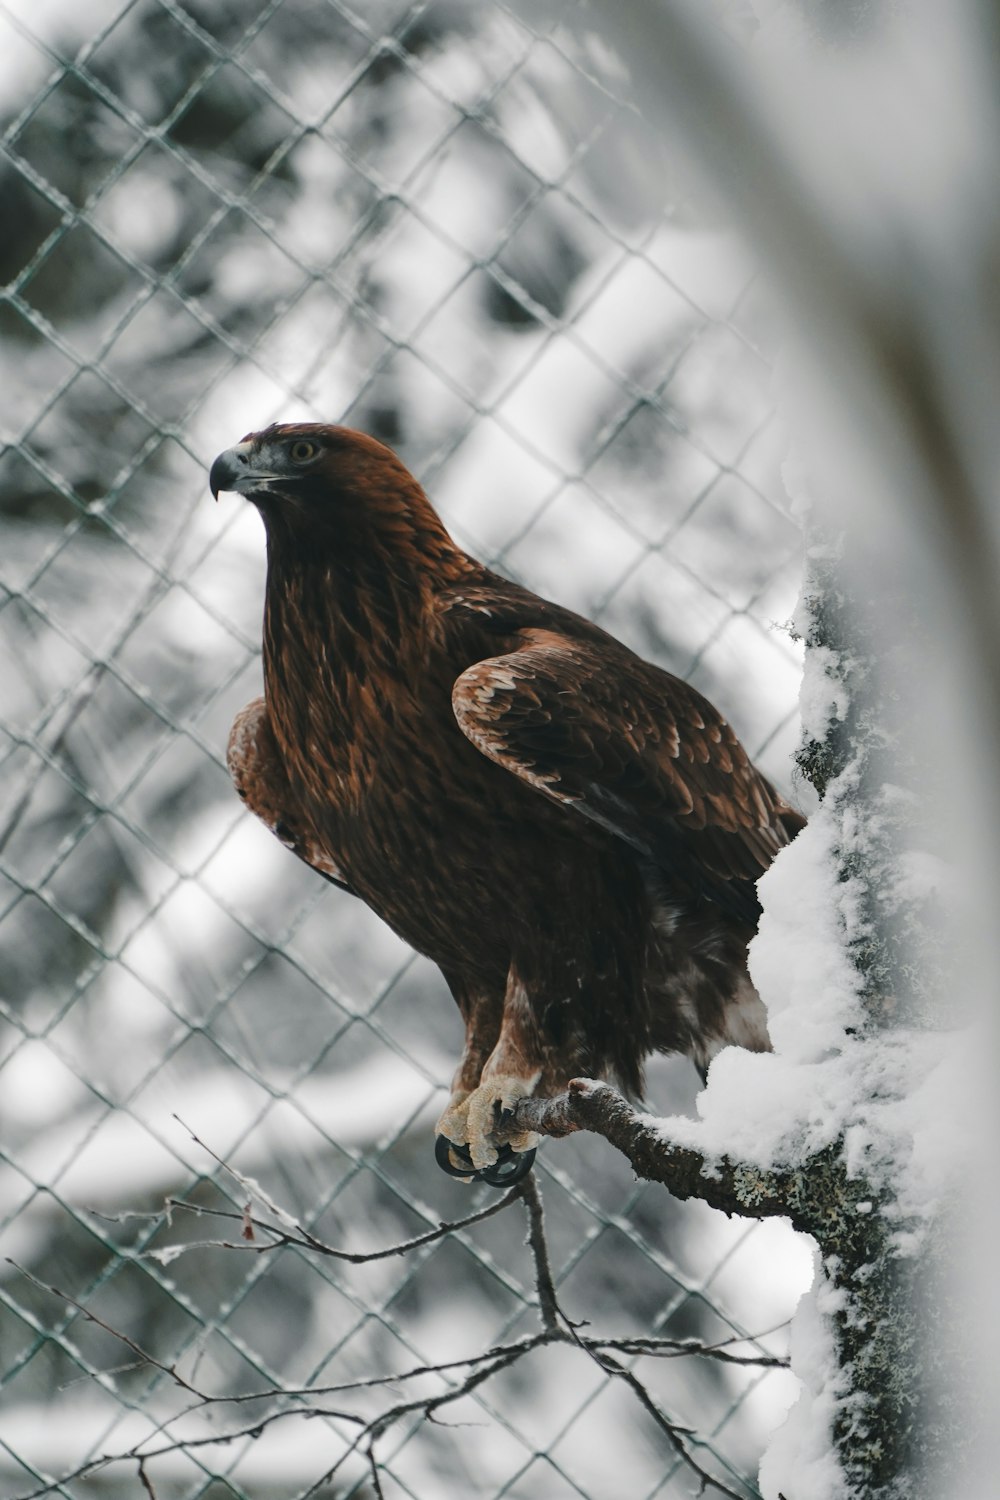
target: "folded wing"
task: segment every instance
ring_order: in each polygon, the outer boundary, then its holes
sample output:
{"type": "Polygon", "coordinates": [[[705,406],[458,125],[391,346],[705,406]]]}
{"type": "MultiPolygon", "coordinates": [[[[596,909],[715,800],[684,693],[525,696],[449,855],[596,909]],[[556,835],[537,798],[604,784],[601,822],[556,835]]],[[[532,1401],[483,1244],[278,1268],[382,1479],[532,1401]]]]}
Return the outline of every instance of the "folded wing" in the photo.
{"type": "Polygon", "coordinates": [[[470,741],[485,755],[549,798],[610,831],[694,894],[714,901],[753,923],[759,912],[754,883],[805,822],[753,766],[730,726],[692,686],[640,660],[607,636],[577,639],[552,628],[520,631],[518,649],[475,663],[456,679],[452,700],[457,722],[470,741]]]}

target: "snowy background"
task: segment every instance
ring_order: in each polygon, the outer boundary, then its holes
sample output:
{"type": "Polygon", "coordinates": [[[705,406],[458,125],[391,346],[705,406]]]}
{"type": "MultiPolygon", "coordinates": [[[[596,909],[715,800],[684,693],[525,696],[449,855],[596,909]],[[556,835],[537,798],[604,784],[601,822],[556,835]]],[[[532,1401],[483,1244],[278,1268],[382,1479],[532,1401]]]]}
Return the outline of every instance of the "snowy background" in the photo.
{"type": "MultiPolygon", "coordinates": [[[[0,1252],[214,1390],[327,1384],[475,1351],[533,1326],[531,1273],[518,1209],[404,1259],[347,1269],[288,1250],[260,1258],[204,1249],[164,1264],[147,1253],[211,1228],[115,1215],[156,1211],[167,1194],[238,1208],[243,1198],[190,1131],[334,1244],[356,1251],[394,1242],[485,1200],[437,1171],[430,1133],[460,1042],[460,1022],[441,979],[358,904],[315,878],[240,810],[221,763],[231,716],[258,689],[263,536],[253,508],[208,497],[206,471],[216,452],[269,421],[313,418],[357,425],[392,443],[420,476],[461,543],[514,578],[600,620],[642,653],[692,680],[722,708],[764,770],[788,792],[801,656],[787,629],[799,582],[799,538],[778,473],[788,442],[772,414],[770,314],[751,266],[691,194],[669,142],[647,135],[630,105],[627,79],[581,5],[260,3],[50,0],[0,7],[2,337],[0,859],[0,1252]]],[[[812,1275],[809,1251],[779,1222],[749,1226],[640,1184],[600,1139],[548,1143],[539,1166],[562,1305],[597,1331],[714,1339],[778,1329],[761,1346],[785,1353],[785,1324],[812,1275]]],[[[387,1495],[608,1500],[692,1495],[698,1487],[630,1397],[583,1361],[557,1349],[496,1380],[454,1414],[471,1426],[407,1428],[387,1443],[387,1495]]],[[[0,1491],[19,1496],[101,1452],[120,1451],[178,1408],[171,1381],[4,1262],[0,1276],[0,1491]]],[[[798,1390],[790,1374],[683,1360],[638,1366],[668,1410],[707,1441],[700,1460],[750,1496],[762,1447],[798,1390]]],[[[160,1461],[151,1469],[161,1497],[304,1495],[344,1447],[342,1424],[280,1423],[257,1441],[160,1461]]],[[[686,1062],[651,1069],[651,1103],[661,1114],[693,1113],[697,1080],[686,1062]]],[[[64,1496],[135,1494],[134,1464],[62,1487],[64,1496]]],[[[333,1494],[370,1494],[361,1464],[333,1494]]],[[[737,5],[728,12],[734,41],[750,28],[737,5]]]]}

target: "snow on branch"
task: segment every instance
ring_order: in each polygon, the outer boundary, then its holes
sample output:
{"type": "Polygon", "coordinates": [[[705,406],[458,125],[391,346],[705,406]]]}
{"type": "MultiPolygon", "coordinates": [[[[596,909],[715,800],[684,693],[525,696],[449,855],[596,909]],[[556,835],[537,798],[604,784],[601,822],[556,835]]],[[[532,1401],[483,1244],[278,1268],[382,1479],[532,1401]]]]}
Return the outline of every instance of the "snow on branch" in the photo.
{"type": "Polygon", "coordinates": [[[605,1082],[579,1078],[571,1081],[566,1092],[554,1098],[529,1098],[519,1101],[515,1114],[516,1127],[560,1138],[582,1129],[602,1135],[627,1157],[638,1177],[663,1183],[677,1199],[697,1198],[727,1213],[761,1218],[789,1214],[790,1173],[768,1171],[726,1158],[711,1161],[696,1150],[665,1141],[661,1122],[635,1109],[616,1088],[605,1082]]]}

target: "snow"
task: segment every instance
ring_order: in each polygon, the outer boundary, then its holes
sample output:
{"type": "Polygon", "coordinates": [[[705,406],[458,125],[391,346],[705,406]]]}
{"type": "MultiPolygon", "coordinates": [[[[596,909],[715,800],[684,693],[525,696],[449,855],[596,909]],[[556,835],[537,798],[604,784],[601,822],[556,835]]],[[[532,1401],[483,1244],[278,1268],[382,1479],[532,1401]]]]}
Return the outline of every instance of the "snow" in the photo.
{"type": "Polygon", "coordinates": [[[146,1252],[147,1256],[165,1268],[187,1251],[197,1247],[197,1241],[163,1247],[146,1252]]]}
{"type": "MultiPolygon", "coordinates": [[[[728,1047],[712,1061],[706,1086],[695,1102],[697,1118],[671,1117],[654,1122],[663,1139],[702,1152],[708,1173],[721,1157],[769,1168],[797,1167],[823,1148],[840,1140],[848,1173],[890,1196],[881,1210],[896,1227],[890,1243],[900,1257],[916,1256],[975,1142],[975,1130],[953,1107],[973,1069],[978,1036],[967,1029],[933,1030],[897,1024],[879,1031],[866,1015],[851,946],[870,936],[870,907],[856,877],[843,877],[844,858],[860,855],[860,867],[878,875],[883,916],[919,914],[928,901],[954,901],[954,875],[937,855],[910,846],[887,858],[889,835],[914,799],[909,790],[887,784],[857,803],[858,771],[849,765],[793,844],[782,852],[758,885],[764,913],[749,952],[750,971],[766,1007],[774,1052],[759,1055],[728,1047]]],[[[849,1397],[832,1342],[831,1317],[844,1303],[817,1257],[814,1289],[802,1299],[792,1323],[792,1369],[803,1385],[798,1400],[767,1448],[759,1474],[765,1500],[794,1493],[796,1500],[838,1500],[845,1490],[831,1434],[837,1404],[849,1397]]],[[[832,717],[843,718],[848,705],[833,652],[808,651],[801,716],[807,732],[822,734],[832,717]]],[[[859,1210],[873,1213],[876,1204],[868,1200],[859,1210]]]]}
{"type": "Polygon", "coordinates": [[[855,1060],[849,1031],[863,1023],[858,976],[844,947],[842,906],[850,900],[850,883],[838,883],[835,854],[838,827],[832,814],[822,808],[768,871],[758,886],[765,912],[750,950],[750,972],[765,1002],[774,1052],[764,1055],[727,1047],[711,1062],[707,1086],[697,1099],[698,1122],[681,1117],[664,1120],[659,1127],[664,1137],[699,1150],[711,1158],[729,1156],[767,1168],[793,1162],[835,1140],[845,1126],[845,1110],[854,1090],[851,1073],[855,1060]]]}
{"type": "Polygon", "coordinates": [[[848,697],[846,689],[836,676],[837,658],[834,652],[824,646],[813,646],[807,654],[804,661],[802,689],[800,696],[800,711],[803,733],[806,738],[823,742],[832,722],[844,720],[847,711],[848,697]]]}
{"type": "Polygon", "coordinates": [[[777,1054],[793,1063],[818,1062],[842,1048],[846,1032],[862,1022],[858,975],[843,949],[843,910],[852,898],[852,883],[839,880],[837,868],[838,829],[834,815],[823,807],[759,882],[758,889],[764,912],[750,950],[750,972],[767,1005],[769,1029],[777,1054]]]}
{"type": "Polygon", "coordinates": [[[830,1335],[830,1320],[841,1300],[823,1276],[817,1252],[814,1261],[814,1287],[801,1300],[792,1325],[791,1363],[802,1384],[800,1395],[782,1425],[773,1434],[759,1469],[759,1485],[766,1500],[776,1500],[782,1496],[806,1497],[810,1500],[843,1500],[843,1476],[832,1446],[831,1436],[836,1404],[842,1392],[841,1379],[830,1335]]]}
{"type": "Polygon", "coordinates": [[[291,1231],[301,1231],[302,1226],[300,1220],[285,1210],[267,1193],[256,1179],[237,1172],[237,1178],[241,1185],[245,1187],[252,1199],[274,1216],[282,1226],[291,1231]]]}

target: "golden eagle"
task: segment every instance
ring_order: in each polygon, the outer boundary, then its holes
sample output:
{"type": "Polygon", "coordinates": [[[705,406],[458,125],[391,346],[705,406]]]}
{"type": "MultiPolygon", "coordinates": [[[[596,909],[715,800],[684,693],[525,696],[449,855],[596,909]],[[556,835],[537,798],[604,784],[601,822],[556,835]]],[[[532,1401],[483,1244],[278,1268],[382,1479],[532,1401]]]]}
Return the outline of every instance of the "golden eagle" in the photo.
{"type": "Polygon", "coordinates": [[[641,659],[597,626],[490,571],[455,545],[415,478],[393,452],[366,434],[336,426],[292,423],[251,434],[214,460],[211,492],[235,491],[257,506],[266,529],[268,561],[263,630],[264,694],[237,715],[229,742],[228,765],[239,795],[287,846],[322,874],[363,900],[409,944],[438,963],[465,1019],[465,1046],[438,1131],[438,1159],[457,1174],[512,1181],[529,1166],[535,1142],[510,1119],[520,1097],[559,1092],[574,1076],[613,1077],[633,1095],[642,1092],[642,1060],[653,1051],[686,1053],[701,1070],[725,1044],[768,1049],[764,1009],[747,973],[746,950],[760,914],[754,883],[804,821],[752,765],[729,725],[694,687],[641,659]]]}

